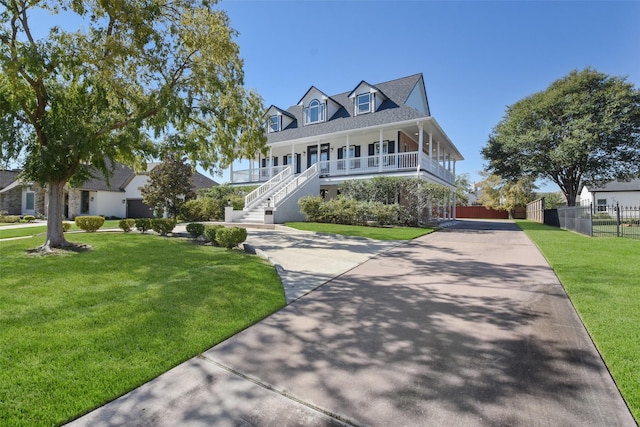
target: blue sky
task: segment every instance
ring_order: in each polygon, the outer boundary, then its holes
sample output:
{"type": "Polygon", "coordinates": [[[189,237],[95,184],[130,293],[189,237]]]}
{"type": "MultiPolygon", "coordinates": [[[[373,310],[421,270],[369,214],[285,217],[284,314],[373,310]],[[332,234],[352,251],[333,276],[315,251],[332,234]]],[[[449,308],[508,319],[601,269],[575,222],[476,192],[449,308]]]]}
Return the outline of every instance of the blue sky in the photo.
{"type": "MultiPolygon", "coordinates": [[[[286,108],[298,102],[312,84],[330,95],[352,90],[362,80],[374,84],[417,73],[423,73],[432,114],[466,159],[456,165],[457,173],[469,173],[472,181],[479,180],[478,172],[484,167],[480,152],[492,129],[503,116],[506,107],[531,94],[545,89],[550,83],[576,69],[591,67],[606,74],[627,77],[636,87],[640,87],[640,2],[594,1],[411,1],[225,0],[218,5],[229,14],[232,27],[239,32],[237,39],[245,65],[245,85],[261,93],[265,104],[286,108]]],[[[226,175],[213,177],[220,183],[229,180],[226,175]]],[[[555,191],[556,186],[547,184],[541,189],[555,191]]]]}

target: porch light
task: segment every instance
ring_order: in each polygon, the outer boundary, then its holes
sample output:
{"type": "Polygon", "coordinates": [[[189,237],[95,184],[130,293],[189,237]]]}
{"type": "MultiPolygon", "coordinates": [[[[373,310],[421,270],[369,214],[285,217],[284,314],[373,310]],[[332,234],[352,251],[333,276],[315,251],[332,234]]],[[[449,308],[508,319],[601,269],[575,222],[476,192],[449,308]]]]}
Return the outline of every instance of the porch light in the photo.
{"type": "Polygon", "coordinates": [[[270,207],[271,205],[271,198],[267,198],[267,207],[270,207]]]}
{"type": "Polygon", "coordinates": [[[231,206],[232,204],[231,199],[228,199],[227,202],[227,206],[231,206]]]}
{"type": "Polygon", "coordinates": [[[122,204],[125,204],[126,202],[126,200],[124,199],[122,199],[122,204]]]}

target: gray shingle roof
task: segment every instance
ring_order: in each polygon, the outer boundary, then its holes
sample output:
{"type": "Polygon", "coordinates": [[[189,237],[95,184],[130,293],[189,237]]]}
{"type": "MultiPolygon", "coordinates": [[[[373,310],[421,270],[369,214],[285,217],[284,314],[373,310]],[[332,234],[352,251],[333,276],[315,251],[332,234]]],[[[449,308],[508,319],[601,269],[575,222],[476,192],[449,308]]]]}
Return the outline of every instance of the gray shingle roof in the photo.
{"type": "MultiPolygon", "coordinates": [[[[111,191],[124,192],[127,186],[136,174],[132,168],[122,164],[116,163],[113,175],[110,177],[108,186],[104,176],[101,172],[94,171],[95,178],[91,179],[80,186],[79,189],[94,191],[111,191]]],[[[196,171],[192,174],[192,180],[194,185],[194,189],[209,188],[218,185],[218,183],[196,171]]],[[[150,169],[160,163],[148,164],[148,169],[150,169]]]]}
{"type": "Polygon", "coordinates": [[[18,176],[21,171],[19,170],[0,170],[0,190],[6,187],[17,179],[18,176]]]}
{"type": "Polygon", "coordinates": [[[611,192],[634,191],[640,191],[640,178],[626,182],[622,181],[612,181],[602,186],[598,187],[587,185],[587,189],[591,192],[611,192]]]}
{"type": "Polygon", "coordinates": [[[302,106],[295,105],[285,110],[295,117],[295,121],[282,131],[268,134],[268,143],[273,143],[329,134],[336,132],[358,129],[382,124],[386,124],[427,117],[429,116],[405,104],[406,100],[422,77],[421,73],[414,75],[374,85],[388,98],[375,113],[353,116],[353,102],[348,96],[352,91],[341,93],[330,97],[336,102],[342,106],[336,113],[325,122],[304,126],[302,106]]]}

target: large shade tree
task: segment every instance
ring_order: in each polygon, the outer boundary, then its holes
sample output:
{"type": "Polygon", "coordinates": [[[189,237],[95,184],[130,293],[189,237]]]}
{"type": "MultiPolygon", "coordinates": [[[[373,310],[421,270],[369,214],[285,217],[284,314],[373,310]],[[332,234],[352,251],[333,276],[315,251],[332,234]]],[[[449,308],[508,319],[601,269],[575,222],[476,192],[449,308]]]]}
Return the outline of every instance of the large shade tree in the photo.
{"type": "Polygon", "coordinates": [[[81,183],[90,177],[91,166],[108,176],[110,159],[136,166],[158,154],[155,140],[166,133],[178,134],[180,143],[173,150],[187,155],[192,163],[199,162],[205,169],[214,170],[225,167],[235,158],[250,157],[263,148],[266,140],[261,122],[264,109],[261,98],[255,93],[244,89],[242,64],[234,33],[226,13],[215,8],[215,0],[133,0],[121,1],[99,0],[0,0],[0,158],[21,162],[25,178],[45,185],[49,194],[47,242],[50,247],[67,246],[61,227],[64,185],[81,183]],[[51,14],[47,22],[66,22],[65,28],[54,26],[45,31],[32,19],[44,13],[51,14]]]}
{"type": "Polygon", "coordinates": [[[527,97],[508,107],[502,120],[494,127],[487,144],[482,150],[482,155],[488,162],[486,170],[505,179],[515,181],[522,177],[548,179],[557,184],[566,197],[569,206],[574,206],[576,199],[584,184],[599,184],[616,179],[627,180],[640,175],[640,91],[624,78],[609,76],[588,68],[581,71],[572,71],[569,75],[554,82],[545,90],[527,97]]]}

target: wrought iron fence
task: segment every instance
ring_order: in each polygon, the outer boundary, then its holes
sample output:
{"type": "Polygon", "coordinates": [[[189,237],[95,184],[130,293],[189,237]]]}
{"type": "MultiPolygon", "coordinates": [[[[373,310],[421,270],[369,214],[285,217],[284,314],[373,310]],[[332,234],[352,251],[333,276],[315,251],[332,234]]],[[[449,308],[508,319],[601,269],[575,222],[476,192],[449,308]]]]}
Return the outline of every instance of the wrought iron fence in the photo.
{"type": "Polygon", "coordinates": [[[592,213],[592,236],[605,236],[624,237],[640,239],[640,207],[625,207],[617,204],[614,206],[598,206],[596,210],[592,213]]]}
{"type": "MultiPolygon", "coordinates": [[[[557,209],[557,220],[561,228],[571,230],[591,236],[625,237],[629,238],[640,239],[640,207],[625,207],[618,204],[610,206],[606,206],[598,205],[595,210],[593,206],[562,207],[557,209]]],[[[547,216],[545,210],[545,224],[547,216]]]]}

